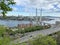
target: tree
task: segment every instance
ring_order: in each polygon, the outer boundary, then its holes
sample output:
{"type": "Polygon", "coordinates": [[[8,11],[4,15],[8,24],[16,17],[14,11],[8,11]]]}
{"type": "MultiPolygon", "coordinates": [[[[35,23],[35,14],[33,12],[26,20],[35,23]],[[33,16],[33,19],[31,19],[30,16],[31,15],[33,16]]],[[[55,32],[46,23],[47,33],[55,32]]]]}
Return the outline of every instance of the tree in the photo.
{"type": "Polygon", "coordinates": [[[11,9],[10,5],[14,5],[15,4],[14,0],[0,0],[0,10],[3,15],[3,17],[7,17],[6,16],[5,14],[9,11],[12,11],[12,7],[11,9]]]}

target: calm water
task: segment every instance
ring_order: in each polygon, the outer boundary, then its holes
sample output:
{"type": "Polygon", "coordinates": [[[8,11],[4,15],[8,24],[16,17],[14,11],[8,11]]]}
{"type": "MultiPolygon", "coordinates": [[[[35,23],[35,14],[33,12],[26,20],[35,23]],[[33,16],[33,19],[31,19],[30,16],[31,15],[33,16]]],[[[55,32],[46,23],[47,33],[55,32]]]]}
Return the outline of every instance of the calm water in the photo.
{"type": "Polygon", "coordinates": [[[11,20],[0,20],[0,25],[2,25],[12,27],[17,26],[19,24],[28,24],[32,22],[28,21],[23,21],[11,20]]]}
{"type": "MultiPolygon", "coordinates": [[[[0,25],[3,25],[11,27],[17,26],[19,24],[27,24],[31,22],[29,21],[23,21],[11,20],[0,20],[0,25]]],[[[43,22],[51,24],[55,24],[56,21],[60,21],[60,19],[54,19],[56,20],[47,21],[43,21],[43,22]]],[[[33,24],[37,23],[33,21],[33,24]]]]}

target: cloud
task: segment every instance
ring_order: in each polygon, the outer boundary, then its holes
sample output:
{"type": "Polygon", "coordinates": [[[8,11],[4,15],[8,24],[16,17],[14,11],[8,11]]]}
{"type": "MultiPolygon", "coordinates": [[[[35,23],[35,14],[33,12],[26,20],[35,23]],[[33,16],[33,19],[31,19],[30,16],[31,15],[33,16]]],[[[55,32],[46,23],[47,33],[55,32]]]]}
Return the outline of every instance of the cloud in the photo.
{"type": "Polygon", "coordinates": [[[18,0],[14,0],[15,3],[16,1],[16,5],[20,5],[21,3],[22,2],[18,0]]]}
{"type": "Polygon", "coordinates": [[[58,6],[60,9],[60,4],[58,6]]]}
{"type": "Polygon", "coordinates": [[[25,6],[25,11],[27,11],[27,13],[30,9],[31,8],[35,8],[42,9],[40,8],[47,10],[55,10],[53,11],[58,10],[59,7],[60,9],[60,0],[14,0],[16,3],[16,5],[21,6],[19,5],[25,6]],[[56,5],[56,3],[58,8],[57,8],[53,5],[56,5]]]}
{"type": "Polygon", "coordinates": [[[13,7],[13,11],[17,11],[18,9],[19,8],[13,7]]]}
{"type": "Polygon", "coordinates": [[[16,3],[16,5],[28,5],[29,1],[30,0],[14,0],[16,3]]]}

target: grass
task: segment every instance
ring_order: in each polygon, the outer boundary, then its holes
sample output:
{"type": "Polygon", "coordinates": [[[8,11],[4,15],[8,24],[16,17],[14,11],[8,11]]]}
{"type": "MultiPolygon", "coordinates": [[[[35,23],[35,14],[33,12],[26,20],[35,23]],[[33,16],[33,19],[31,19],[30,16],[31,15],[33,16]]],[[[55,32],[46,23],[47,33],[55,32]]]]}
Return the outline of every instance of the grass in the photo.
{"type": "Polygon", "coordinates": [[[3,35],[6,31],[6,27],[5,27],[1,25],[0,28],[0,36],[4,36],[3,35]]]}
{"type": "Polygon", "coordinates": [[[31,27],[27,27],[23,29],[21,27],[18,31],[17,29],[17,32],[22,33],[33,32],[34,31],[46,29],[50,28],[52,26],[33,26],[31,27]]]}

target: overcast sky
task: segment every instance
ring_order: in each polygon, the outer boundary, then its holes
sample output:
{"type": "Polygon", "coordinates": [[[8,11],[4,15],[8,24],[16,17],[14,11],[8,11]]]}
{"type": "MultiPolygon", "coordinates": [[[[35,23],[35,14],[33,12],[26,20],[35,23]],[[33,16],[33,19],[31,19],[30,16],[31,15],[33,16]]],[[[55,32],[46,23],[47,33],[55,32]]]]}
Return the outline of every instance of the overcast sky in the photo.
{"type": "Polygon", "coordinates": [[[30,16],[34,15],[35,17],[36,7],[38,10],[38,15],[40,15],[40,11],[41,7],[42,9],[43,14],[42,12],[43,16],[60,16],[60,0],[14,0],[16,3],[17,4],[13,6],[9,6],[13,8],[13,11],[12,12],[8,12],[7,16],[8,15],[13,15],[17,16],[17,15],[30,16]]]}

